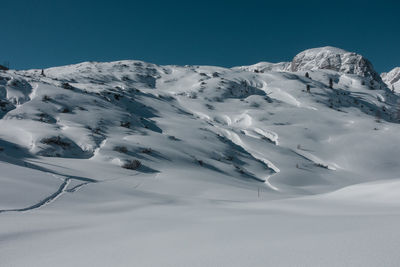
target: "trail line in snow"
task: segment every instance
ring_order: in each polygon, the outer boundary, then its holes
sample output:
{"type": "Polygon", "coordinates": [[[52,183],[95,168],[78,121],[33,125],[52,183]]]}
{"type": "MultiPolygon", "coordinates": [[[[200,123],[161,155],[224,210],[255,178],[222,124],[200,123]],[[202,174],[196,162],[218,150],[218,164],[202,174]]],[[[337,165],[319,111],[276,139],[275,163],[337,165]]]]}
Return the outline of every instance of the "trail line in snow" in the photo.
{"type": "Polygon", "coordinates": [[[90,183],[92,182],[85,182],[80,184],[79,184],[69,189],[65,190],[65,191],[69,193],[73,193],[77,191],[83,187],[89,184],[90,183]]]}
{"type": "Polygon", "coordinates": [[[66,178],[62,184],[60,186],[56,192],[42,200],[37,203],[27,207],[18,209],[8,209],[0,210],[0,213],[9,212],[21,212],[28,211],[40,208],[51,203],[61,196],[66,190],[69,184],[71,179],[70,178],[66,178]]]}
{"type": "MultiPolygon", "coordinates": [[[[74,178],[68,177],[64,179],[62,183],[59,187],[56,192],[47,197],[33,205],[24,208],[14,209],[6,209],[0,210],[0,213],[11,212],[23,212],[38,209],[49,204],[50,204],[55,201],[65,193],[67,192],[69,193],[73,193],[75,192],[82,187],[88,184],[94,182],[85,182],[75,186],[71,189],[67,189],[71,181],[71,180],[75,180],[74,178]]],[[[58,178],[60,177],[54,176],[58,178]]]]}

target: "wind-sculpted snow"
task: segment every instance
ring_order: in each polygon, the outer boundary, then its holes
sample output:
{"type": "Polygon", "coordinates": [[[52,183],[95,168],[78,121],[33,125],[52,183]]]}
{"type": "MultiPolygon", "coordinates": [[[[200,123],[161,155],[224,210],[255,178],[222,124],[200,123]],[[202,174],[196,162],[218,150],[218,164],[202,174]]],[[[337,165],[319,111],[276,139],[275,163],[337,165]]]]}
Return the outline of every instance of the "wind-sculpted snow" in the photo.
{"type": "MultiPolygon", "coordinates": [[[[368,259],[371,247],[364,241],[361,250],[335,237],[364,222],[359,216],[348,218],[348,214],[383,214],[378,223],[394,214],[396,223],[390,223],[388,230],[397,228],[400,217],[396,209],[380,209],[383,202],[399,207],[398,198],[388,199],[378,195],[390,189],[390,196],[396,195],[400,170],[399,95],[384,85],[368,61],[360,55],[335,48],[326,47],[303,51],[290,62],[274,63],[262,62],[254,65],[231,68],[208,66],[165,66],[130,60],[105,63],[89,62],[41,70],[13,71],[0,72],[0,215],[2,223],[0,238],[5,249],[0,249],[0,259],[7,265],[25,266],[39,252],[51,253],[52,257],[34,262],[41,266],[67,265],[72,254],[78,265],[201,266],[330,265],[324,260],[302,258],[304,246],[328,258],[330,254],[323,248],[335,242],[340,245],[330,248],[338,254],[354,250],[368,259]],[[275,246],[266,245],[267,241],[291,248],[300,261],[296,262],[289,257],[277,257],[275,246]],[[143,257],[136,253],[143,245],[147,254],[151,251],[164,257],[143,257]],[[26,256],[20,261],[11,247],[19,246],[26,256]],[[323,216],[328,212],[324,207],[335,212],[328,225],[323,216]],[[173,256],[172,247],[177,247],[184,253],[182,258],[173,256]],[[188,244],[179,238],[187,235],[199,241],[188,244]],[[322,233],[318,221],[329,228],[328,239],[322,233]],[[315,245],[302,241],[316,232],[315,245]],[[43,240],[43,245],[31,249],[30,243],[43,240]],[[202,245],[227,253],[225,258],[202,245]],[[109,250],[118,255],[118,263],[112,262],[109,250]],[[197,255],[204,248],[210,260],[197,255]],[[348,207],[340,202],[341,195],[350,202],[348,207]],[[63,240],[71,253],[55,240],[63,240]],[[370,192],[374,195],[372,201],[364,201],[370,192]],[[83,255],[89,246],[94,250],[83,255]],[[363,199],[354,200],[353,193],[363,199]],[[241,257],[243,252],[251,258],[241,257]],[[111,249],[102,244],[112,244],[111,249]],[[22,218],[24,222],[13,224],[22,218]],[[378,208],[368,210],[371,205],[378,208]]],[[[360,228],[360,232],[349,234],[362,239],[371,228],[378,232],[383,230],[372,223],[360,228]]],[[[397,244],[385,230],[382,234],[388,238],[388,250],[395,250],[397,244]]],[[[383,81],[396,85],[391,74],[386,74],[383,81]]],[[[347,260],[340,265],[354,265],[355,261],[347,260]]],[[[392,255],[389,263],[398,260],[392,255]]]]}

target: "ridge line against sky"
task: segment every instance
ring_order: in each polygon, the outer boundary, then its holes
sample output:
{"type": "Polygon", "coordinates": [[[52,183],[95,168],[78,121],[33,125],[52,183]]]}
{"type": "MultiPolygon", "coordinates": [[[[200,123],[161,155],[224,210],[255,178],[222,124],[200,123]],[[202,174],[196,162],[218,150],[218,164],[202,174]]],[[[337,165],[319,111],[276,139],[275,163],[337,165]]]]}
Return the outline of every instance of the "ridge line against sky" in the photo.
{"type": "Polygon", "coordinates": [[[386,72],[400,65],[400,36],[398,29],[400,25],[400,16],[396,14],[400,7],[400,3],[395,1],[383,1],[368,3],[361,1],[286,1],[282,4],[275,1],[194,1],[190,2],[178,0],[164,1],[136,1],[114,0],[85,1],[15,0],[2,3],[2,32],[0,46],[0,64],[8,60],[12,68],[19,69],[44,68],[88,61],[111,61],[129,59],[141,60],[162,65],[213,65],[227,67],[248,65],[263,61],[274,62],[289,61],[298,53],[306,49],[330,45],[361,54],[370,60],[378,72],[386,72]]]}

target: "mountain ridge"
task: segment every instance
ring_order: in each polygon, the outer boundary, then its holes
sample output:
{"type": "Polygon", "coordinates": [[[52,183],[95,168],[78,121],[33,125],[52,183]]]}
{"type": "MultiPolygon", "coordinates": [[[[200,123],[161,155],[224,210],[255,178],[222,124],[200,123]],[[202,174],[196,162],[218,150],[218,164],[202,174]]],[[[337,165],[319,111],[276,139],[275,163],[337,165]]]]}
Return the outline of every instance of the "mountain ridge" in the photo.
{"type": "Polygon", "coordinates": [[[335,50],[326,54],[315,51],[294,61],[298,69],[290,71],[290,63],[260,63],[251,66],[233,67],[157,65],[140,61],[89,62],[40,70],[0,71],[0,211],[2,247],[0,254],[1,264],[13,266],[66,266],[72,263],[81,266],[205,266],[256,266],[335,265],[339,254],[349,266],[394,265],[398,262],[398,243],[400,172],[400,95],[377,82],[371,84],[371,70],[356,66],[349,72],[348,63],[329,61],[337,70],[321,68],[332,57],[362,59],[358,56],[335,50]]]}
{"type": "MultiPolygon", "coordinates": [[[[158,65],[141,61],[129,60],[102,63],[88,62],[42,70],[10,71],[0,73],[1,123],[6,130],[1,131],[4,140],[24,148],[29,156],[37,156],[100,160],[122,167],[138,157],[140,153],[118,153],[120,149],[128,151],[125,138],[130,139],[137,135],[155,134],[155,140],[161,144],[170,135],[165,135],[166,129],[176,133],[170,137],[181,140],[192,139],[190,130],[185,136],[176,136],[178,129],[164,124],[164,121],[179,121],[183,124],[191,124],[216,144],[221,144],[220,149],[236,151],[240,164],[225,162],[207,163],[207,158],[217,157],[222,160],[223,156],[211,156],[205,150],[200,154],[189,152],[178,157],[181,162],[192,160],[215,170],[220,170],[234,177],[247,177],[257,181],[280,180],[274,177],[285,176],[286,171],[273,161],[275,156],[279,158],[289,151],[295,151],[295,157],[302,161],[306,159],[328,169],[337,169],[337,163],[331,163],[292,147],[281,147],[279,131],[293,126],[281,127],[287,124],[304,123],[306,116],[318,116],[317,110],[322,111],[320,120],[342,120],[340,113],[353,113],[372,120],[398,123],[398,96],[388,89],[371,85],[371,68],[365,73],[359,73],[371,65],[357,65],[364,62],[359,55],[335,48],[325,47],[303,51],[290,63],[259,63],[255,65],[230,68],[207,66],[194,66],[158,65]],[[271,158],[265,157],[264,153],[245,143],[253,141],[260,139],[274,144],[275,155],[271,158]],[[285,116],[300,116],[298,121],[292,118],[290,123],[280,118],[267,127],[262,121],[264,109],[273,115],[279,109],[285,116]],[[338,55],[347,59],[333,64],[336,69],[326,68],[324,62],[338,55]],[[350,62],[355,63],[358,68],[348,69],[350,62]],[[297,67],[294,72],[289,70],[294,63],[297,67]],[[234,106],[241,107],[235,111],[234,106]],[[358,59],[352,61],[348,57],[358,59]]],[[[141,162],[142,169],[151,172],[162,171],[147,159],[141,162]]],[[[135,151],[147,150],[148,141],[131,148],[135,151]]],[[[174,143],[167,154],[177,149],[174,143]]],[[[157,163],[166,165],[164,161],[158,158],[157,163]]],[[[194,151],[202,151],[198,143],[194,151]]],[[[296,172],[293,164],[289,172],[296,172]]],[[[210,142],[206,147],[214,147],[210,142]]],[[[289,186],[281,185],[291,191],[289,186]]],[[[154,151],[164,150],[160,147],[154,151]]]]}

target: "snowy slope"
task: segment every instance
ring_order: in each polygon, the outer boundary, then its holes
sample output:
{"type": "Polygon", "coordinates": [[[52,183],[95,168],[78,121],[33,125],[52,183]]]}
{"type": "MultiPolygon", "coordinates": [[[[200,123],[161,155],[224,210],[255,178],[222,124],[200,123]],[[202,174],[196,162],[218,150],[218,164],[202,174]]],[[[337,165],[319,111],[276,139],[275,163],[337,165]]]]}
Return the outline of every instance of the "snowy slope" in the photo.
{"type": "Polygon", "coordinates": [[[392,253],[400,240],[394,233],[399,220],[398,180],[400,171],[399,96],[384,85],[369,61],[357,54],[330,47],[305,50],[289,63],[260,63],[250,66],[227,68],[208,66],[163,66],[132,60],[105,63],[89,62],[43,70],[10,71],[0,72],[0,220],[0,259],[8,266],[25,266],[33,262],[38,266],[68,265],[71,254],[75,265],[125,266],[134,263],[140,266],[263,266],[267,263],[274,265],[375,265],[383,260],[386,266],[395,265],[399,259],[392,253]],[[383,237],[374,244],[368,244],[370,230],[383,237]],[[380,245],[387,245],[387,251],[379,251],[373,261],[370,252],[380,245]],[[337,254],[344,256],[340,263],[329,261],[337,254]],[[317,257],[305,257],[306,251],[315,251],[317,257]],[[387,223],[385,230],[378,227],[378,223],[387,223]],[[282,258],[285,248],[291,256],[282,258]],[[359,215],[370,218],[366,224],[359,215]],[[29,243],[41,244],[33,249],[29,243]],[[353,256],[344,254],[353,249],[353,256]],[[291,229],[290,222],[299,227],[291,229]],[[43,253],[49,256],[38,259],[43,253]]]}

